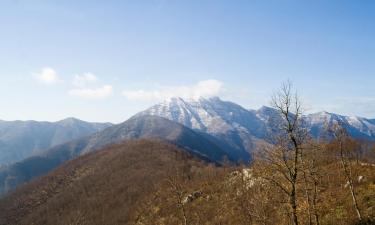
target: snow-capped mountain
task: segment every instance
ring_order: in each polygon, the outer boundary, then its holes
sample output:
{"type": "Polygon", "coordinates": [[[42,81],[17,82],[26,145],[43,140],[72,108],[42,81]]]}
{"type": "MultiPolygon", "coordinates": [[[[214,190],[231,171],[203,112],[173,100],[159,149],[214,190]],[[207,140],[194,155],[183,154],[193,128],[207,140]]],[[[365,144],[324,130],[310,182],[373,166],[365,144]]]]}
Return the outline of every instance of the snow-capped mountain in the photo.
{"type": "MultiPolygon", "coordinates": [[[[201,98],[197,100],[185,100],[181,98],[171,98],[144,111],[137,114],[123,123],[109,127],[101,131],[79,139],[53,147],[44,152],[9,166],[0,170],[0,194],[35,177],[48,172],[66,161],[77,157],[86,153],[98,150],[105,146],[121,142],[125,140],[144,139],[161,139],[174,144],[197,156],[217,162],[225,156],[232,161],[242,161],[247,162],[251,161],[250,153],[260,145],[271,143],[272,132],[278,132],[277,128],[281,118],[277,110],[269,107],[262,107],[257,110],[248,110],[237,104],[216,98],[207,99],[201,98]]],[[[324,131],[326,124],[331,125],[337,123],[343,124],[352,137],[375,141],[375,121],[359,117],[343,116],[326,112],[322,112],[303,116],[304,123],[312,136],[319,137],[324,131]]],[[[77,122],[73,118],[58,122],[62,126],[68,126],[77,122]]],[[[0,139],[0,148],[2,143],[0,139]]]]}
{"type": "MultiPolygon", "coordinates": [[[[344,126],[347,131],[352,137],[361,139],[370,140],[375,140],[375,121],[360,117],[352,116],[345,116],[324,111],[305,115],[303,117],[303,123],[309,131],[313,137],[317,138],[323,135],[327,127],[329,127],[335,124],[340,124],[344,126]]],[[[280,117],[277,110],[269,107],[263,107],[256,111],[256,115],[266,123],[268,130],[270,130],[274,127],[279,123],[280,117]]]]}
{"type": "MultiPolygon", "coordinates": [[[[177,97],[169,99],[142,112],[138,115],[156,115],[182,124],[188,127],[213,136],[219,141],[223,142],[236,149],[250,152],[260,143],[267,142],[270,132],[274,131],[281,118],[280,117],[277,110],[273,108],[264,106],[257,110],[248,110],[239,105],[232,102],[224,101],[217,97],[207,99],[203,98],[196,100],[192,99],[186,100],[177,97]]],[[[325,123],[330,125],[341,122],[348,131],[351,136],[368,140],[375,140],[375,121],[359,117],[344,116],[332,113],[323,112],[310,114],[303,117],[305,126],[310,132],[312,136],[317,137],[324,133],[325,123]]]]}
{"type": "Polygon", "coordinates": [[[332,113],[324,112],[320,112],[305,116],[305,121],[307,125],[310,129],[311,134],[316,137],[320,135],[324,131],[324,127],[328,125],[328,126],[332,126],[334,124],[341,124],[345,127],[347,131],[352,137],[357,138],[369,140],[375,140],[375,121],[371,120],[365,118],[353,116],[344,116],[332,113]]]}
{"type": "Polygon", "coordinates": [[[180,123],[190,128],[203,131],[209,133],[223,133],[235,130],[245,130],[252,134],[256,134],[263,125],[262,121],[250,111],[232,102],[223,101],[217,97],[208,99],[202,98],[195,100],[185,100],[181,98],[172,98],[154,106],[143,112],[140,114],[145,114],[158,115],[180,123]]]}
{"type": "Polygon", "coordinates": [[[257,144],[265,139],[266,131],[265,123],[253,112],[246,109],[234,103],[226,101],[223,101],[217,97],[208,99],[202,98],[195,100],[185,100],[181,98],[171,98],[138,114],[141,115],[154,115],[166,118],[173,121],[180,123],[188,127],[210,136],[215,142],[219,143],[232,151],[237,151],[238,154],[247,155],[257,144]]]}

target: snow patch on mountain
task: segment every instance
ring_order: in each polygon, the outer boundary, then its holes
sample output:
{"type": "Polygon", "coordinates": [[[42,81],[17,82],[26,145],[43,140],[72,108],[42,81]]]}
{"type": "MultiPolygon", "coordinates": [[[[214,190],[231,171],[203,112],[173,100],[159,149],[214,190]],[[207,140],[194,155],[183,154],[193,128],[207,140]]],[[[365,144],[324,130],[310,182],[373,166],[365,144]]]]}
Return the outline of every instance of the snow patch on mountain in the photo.
{"type": "Polygon", "coordinates": [[[252,133],[252,129],[256,126],[261,126],[262,124],[258,118],[249,111],[233,103],[223,101],[217,97],[207,99],[203,98],[186,100],[175,97],[156,105],[141,113],[142,114],[157,115],[180,123],[190,128],[214,134],[231,132],[232,131],[239,131],[248,133],[252,133]]]}

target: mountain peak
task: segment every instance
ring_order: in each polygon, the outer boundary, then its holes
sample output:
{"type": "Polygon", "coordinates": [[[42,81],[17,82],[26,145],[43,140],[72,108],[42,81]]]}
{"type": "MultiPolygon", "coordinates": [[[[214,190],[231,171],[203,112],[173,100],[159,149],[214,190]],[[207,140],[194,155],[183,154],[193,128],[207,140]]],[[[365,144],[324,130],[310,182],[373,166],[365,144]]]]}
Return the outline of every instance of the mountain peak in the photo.
{"type": "Polygon", "coordinates": [[[57,122],[58,124],[65,125],[70,125],[78,123],[82,123],[85,122],[81,120],[73,117],[69,117],[67,118],[66,118],[57,122]]]}
{"type": "Polygon", "coordinates": [[[192,99],[185,100],[181,98],[172,98],[163,103],[155,105],[145,111],[141,112],[140,115],[148,114],[155,115],[180,123],[189,128],[217,136],[223,139],[224,136],[230,139],[230,136],[237,135],[235,143],[231,143],[232,145],[241,150],[250,149],[253,143],[250,137],[251,135],[258,136],[263,128],[260,119],[241,106],[232,102],[222,100],[218,97],[202,98],[197,99],[192,99]]]}
{"type": "Polygon", "coordinates": [[[328,116],[332,115],[334,114],[326,111],[321,111],[319,112],[314,113],[311,115],[315,115],[328,116]]]}
{"type": "Polygon", "coordinates": [[[189,103],[206,102],[222,102],[222,101],[218,96],[208,97],[208,98],[200,96],[198,97],[187,97],[187,98],[175,96],[176,97],[171,97],[164,100],[165,103],[172,103],[170,102],[177,103],[179,102],[184,103],[189,103]]]}
{"type": "Polygon", "coordinates": [[[261,112],[265,112],[274,111],[277,109],[267,106],[263,106],[261,107],[256,111],[261,112]]]}
{"type": "Polygon", "coordinates": [[[173,96],[175,97],[171,97],[164,100],[168,102],[173,101],[183,101],[185,100],[181,97],[179,97],[173,96]]]}
{"type": "Polygon", "coordinates": [[[66,118],[61,120],[58,122],[65,121],[82,121],[80,119],[73,117],[68,117],[66,118]]]}
{"type": "Polygon", "coordinates": [[[206,99],[202,97],[200,98],[202,99],[212,101],[220,101],[221,103],[222,99],[221,98],[217,96],[212,96],[214,97],[208,97],[210,98],[206,99]]]}

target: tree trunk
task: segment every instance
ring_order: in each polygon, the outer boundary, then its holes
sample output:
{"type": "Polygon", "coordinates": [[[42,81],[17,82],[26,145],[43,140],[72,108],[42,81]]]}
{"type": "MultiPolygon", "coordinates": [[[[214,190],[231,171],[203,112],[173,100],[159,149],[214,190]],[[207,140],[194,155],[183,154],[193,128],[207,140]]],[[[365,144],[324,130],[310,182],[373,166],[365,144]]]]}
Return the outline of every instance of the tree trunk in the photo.
{"type": "Polygon", "coordinates": [[[353,200],[354,207],[356,211],[358,219],[361,220],[362,220],[362,216],[360,211],[359,208],[357,201],[356,195],[355,194],[354,187],[351,181],[350,183],[349,181],[350,185],[349,183],[352,198],[353,200]]]}
{"type": "Polygon", "coordinates": [[[292,207],[292,213],[293,219],[292,217],[294,225],[298,225],[297,207],[296,198],[296,190],[295,185],[292,185],[292,189],[290,199],[290,203],[292,207]]]}
{"type": "Polygon", "coordinates": [[[304,184],[305,194],[306,200],[308,204],[308,211],[309,225],[312,225],[311,205],[310,192],[309,194],[308,185],[308,178],[306,172],[306,167],[304,159],[302,152],[303,153],[301,150],[301,160],[303,176],[304,180],[304,184]]]}
{"type": "Polygon", "coordinates": [[[344,143],[340,142],[340,152],[341,164],[343,168],[345,175],[349,183],[349,187],[353,202],[353,205],[356,212],[357,216],[360,221],[362,220],[362,216],[359,208],[356,196],[352,178],[351,168],[347,164],[345,161],[343,150],[343,144],[344,143]]]}
{"type": "Polygon", "coordinates": [[[316,205],[318,193],[317,186],[317,181],[314,181],[314,189],[313,202],[313,206],[315,221],[316,225],[320,225],[318,212],[317,211],[316,205]]]}
{"type": "Polygon", "coordinates": [[[299,146],[296,139],[292,134],[294,133],[290,132],[290,136],[292,143],[293,143],[295,152],[294,153],[294,170],[292,176],[292,187],[291,198],[292,202],[293,218],[294,225],[298,225],[297,206],[296,186],[297,182],[298,174],[298,169],[299,171],[298,164],[300,151],[299,146]]]}

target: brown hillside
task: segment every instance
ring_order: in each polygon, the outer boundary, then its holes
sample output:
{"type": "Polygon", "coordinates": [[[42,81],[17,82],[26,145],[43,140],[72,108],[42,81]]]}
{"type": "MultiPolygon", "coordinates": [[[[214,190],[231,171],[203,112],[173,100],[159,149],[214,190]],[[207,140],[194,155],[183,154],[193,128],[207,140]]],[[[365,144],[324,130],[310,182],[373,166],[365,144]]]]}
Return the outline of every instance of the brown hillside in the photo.
{"type": "Polygon", "coordinates": [[[162,186],[167,184],[166,179],[179,170],[197,168],[203,168],[205,163],[193,158],[173,145],[158,141],[143,140],[126,142],[122,144],[109,147],[104,150],[86,155],[71,161],[60,167],[53,172],[35,181],[23,186],[0,201],[0,224],[123,224],[127,224],[135,219],[138,204],[144,199],[149,197],[156,189],[161,190],[162,186]]]}
{"type": "MultiPolygon", "coordinates": [[[[0,201],[0,224],[38,225],[43,224],[60,225],[114,225],[121,224],[154,225],[200,224],[204,225],[223,224],[252,224],[256,225],[273,224],[290,225],[290,210],[287,196],[270,180],[274,179],[284,186],[283,177],[275,172],[275,164],[271,164],[261,155],[255,157],[255,162],[250,166],[243,167],[225,166],[218,167],[203,162],[171,144],[153,140],[140,140],[111,146],[97,152],[91,153],[66,163],[50,174],[21,187],[0,201]]],[[[302,224],[318,224],[313,221],[309,222],[309,203],[306,199],[306,193],[314,193],[310,186],[316,183],[316,207],[320,225],[373,225],[375,216],[375,166],[368,157],[359,156],[350,160],[351,172],[359,209],[363,217],[362,221],[358,221],[346,177],[337,154],[337,142],[323,144],[314,150],[306,148],[304,156],[309,164],[304,182],[304,173],[300,173],[297,185],[297,214],[302,224]]],[[[347,149],[357,146],[354,141],[345,144],[347,149]]]]}

